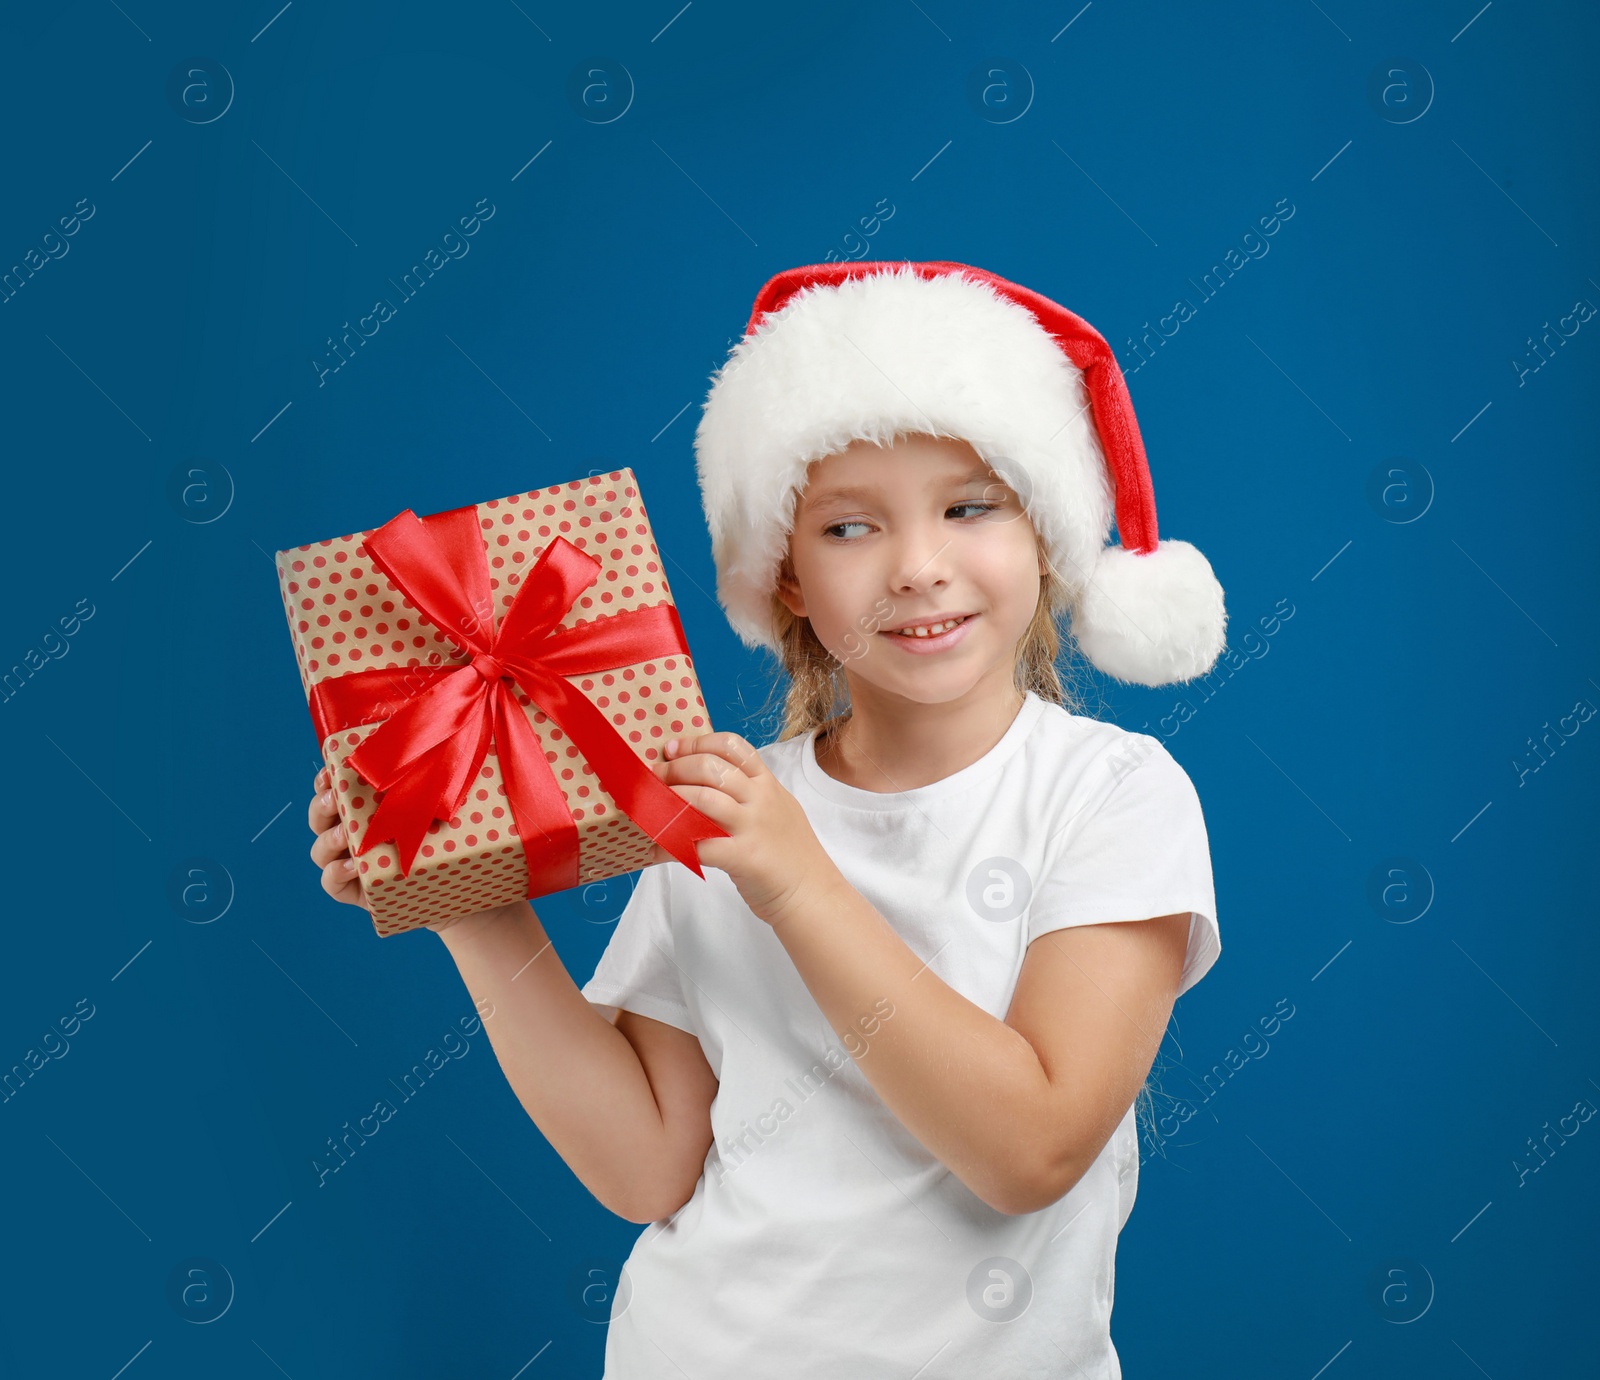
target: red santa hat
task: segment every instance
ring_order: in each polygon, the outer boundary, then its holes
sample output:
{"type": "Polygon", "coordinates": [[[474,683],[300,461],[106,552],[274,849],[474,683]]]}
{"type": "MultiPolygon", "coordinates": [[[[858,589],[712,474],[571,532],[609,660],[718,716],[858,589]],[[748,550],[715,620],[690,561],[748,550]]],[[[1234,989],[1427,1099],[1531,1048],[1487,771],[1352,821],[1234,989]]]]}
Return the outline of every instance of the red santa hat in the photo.
{"type": "Polygon", "coordinates": [[[785,270],[762,286],[744,336],[714,377],[695,436],[697,468],[717,571],[718,596],[735,631],[748,646],[777,649],[770,604],[808,465],[861,439],[886,446],[902,435],[920,433],[964,440],[1018,496],[1069,592],[1071,630],[1088,661],[1115,679],[1152,686],[1189,680],[1210,670],[1224,646],[1226,618],[1222,589],[1203,553],[1185,541],[1158,539],[1154,496],[1145,451],[1120,366],[1103,337],[1082,319],[1047,298],[985,271],[956,262],[824,263],[785,270]],[[1121,545],[1108,546],[1113,509],[1121,545]]]}

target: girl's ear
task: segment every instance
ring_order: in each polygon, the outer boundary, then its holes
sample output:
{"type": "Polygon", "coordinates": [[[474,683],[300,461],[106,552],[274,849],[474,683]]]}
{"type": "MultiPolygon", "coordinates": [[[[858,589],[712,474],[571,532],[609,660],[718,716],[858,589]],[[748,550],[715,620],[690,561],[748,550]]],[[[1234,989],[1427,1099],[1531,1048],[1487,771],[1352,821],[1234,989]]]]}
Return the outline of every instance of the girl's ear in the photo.
{"type": "Polygon", "coordinates": [[[807,617],[803,595],[797,582],[792,575],[786,573],[787,567],[780,571],[777,578],[774,592],[788,610],[797,617],[807,617]]]}
{"type": "Polygon", "coordinates": [[[797,617],[807,617],[804,601],[797,586],[792,583],[780,580],[776,591],[777,596],[791,613],[797,617]]]}

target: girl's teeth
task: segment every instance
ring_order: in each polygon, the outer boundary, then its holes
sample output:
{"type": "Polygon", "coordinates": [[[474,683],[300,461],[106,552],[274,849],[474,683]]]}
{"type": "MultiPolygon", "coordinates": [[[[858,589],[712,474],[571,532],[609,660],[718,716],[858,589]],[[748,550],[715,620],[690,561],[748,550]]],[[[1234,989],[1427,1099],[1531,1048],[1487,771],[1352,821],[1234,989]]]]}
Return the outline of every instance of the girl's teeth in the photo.
{"type": "Polygon", "coordinates": [[[937,625],[933,625],[910,629],[899,630],[897,634],[903,636],[924,637],[938,635],[959,625],[962,619],[953,619],[937,625]]]}

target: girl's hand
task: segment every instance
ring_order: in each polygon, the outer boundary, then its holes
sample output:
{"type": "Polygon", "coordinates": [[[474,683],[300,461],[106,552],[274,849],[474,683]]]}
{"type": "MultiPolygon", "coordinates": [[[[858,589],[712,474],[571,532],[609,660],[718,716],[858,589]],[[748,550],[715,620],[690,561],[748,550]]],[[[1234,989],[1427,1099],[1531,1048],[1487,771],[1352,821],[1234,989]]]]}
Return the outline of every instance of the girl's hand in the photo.
{"type": "MultiPolygon", "coordinates": [[[[324,890],[337,901],[369,910],[331,790],[331,771],[325,765],[315,776],[314,788],[316,792],[308,808],[308,823],[316,838],[310,850],[310,858],[321,870],[321,884],[324,890]]],[[[454,916],[435,922],[428,922],[425,927],[440,932],[474,916],[454,916]]],[[[492,912],[479,912],[481,916],[489,917],[492,912]]]]}
{"type": "MultiPolygon", "coordinates": [[[[752,745],[735,733],[719,732],[668,741],[664,759],[654,765],[657,776],[692,806],[728,831],[729,837],[699,840],[696,846],[701,863],[726,872],[751,910],[768,924],[776,923],[802,891],[837,872],[798,801],[772,774],[752,745]]],[[[658,843],[652,850],[650,863],[670,860],[672,856],[658,843]]]]}
{"type": "Polygon", "coordinates": [[[337,901],[368,909],[331,789],[331,770],[325,765],[317,774],[314,783],[315,794],[308,809],[308,823],[316,838],[310,850],[310,858],[321,870],[321,883],[324,890],[337,901]]]}

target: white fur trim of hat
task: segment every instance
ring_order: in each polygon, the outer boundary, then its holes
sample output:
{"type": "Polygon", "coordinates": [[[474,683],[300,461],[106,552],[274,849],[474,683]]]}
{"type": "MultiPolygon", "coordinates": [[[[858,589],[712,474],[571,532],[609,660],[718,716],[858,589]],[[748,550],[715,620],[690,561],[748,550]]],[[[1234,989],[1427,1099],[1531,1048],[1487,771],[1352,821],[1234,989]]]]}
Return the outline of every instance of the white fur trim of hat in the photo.
{"type": "Polygon", "coordinates": [[[886,446],[902,435],[919,433],[964,440],[1017,493],[1068,591],[1072,634],[1089,662],[1117,680],[1152,686],[1191,680],[1210,671],[1226,642],[1223,590],[1204,555],[1185,540],[1158,540],[1151,475],[1123,375],[1109,346],[1092,326],[1047,298],[980,269],[956,263],[903,261],[814,264],[778,273],[759,292],[746,332],[715,376],[695,434],[697,470],[716,563],[718,598],[744,644],[777,650],[770,603],[809,465],[862,439],[886,446]],[[1107,545],[1114,515],[1121,546],[1107,545]]]}

